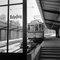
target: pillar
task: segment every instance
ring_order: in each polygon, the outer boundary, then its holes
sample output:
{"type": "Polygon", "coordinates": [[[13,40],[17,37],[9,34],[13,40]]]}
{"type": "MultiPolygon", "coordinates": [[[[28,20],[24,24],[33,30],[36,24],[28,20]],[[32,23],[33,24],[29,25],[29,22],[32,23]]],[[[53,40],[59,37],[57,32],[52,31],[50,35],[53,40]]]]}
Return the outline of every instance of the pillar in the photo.
{"type": "Polygon", "coordinates": [[[59,29],[56,29],[56,37],[59,38],[59,29]]]}
{"type": "Polygon", "coordinates": [[[1,29],[0,31],[0,42],[1,40],[1,29]]]}
{"type": "Polygon", "coordinates": [[[60,37],[60,27],[59,29],[59,39],[60,37]]]}

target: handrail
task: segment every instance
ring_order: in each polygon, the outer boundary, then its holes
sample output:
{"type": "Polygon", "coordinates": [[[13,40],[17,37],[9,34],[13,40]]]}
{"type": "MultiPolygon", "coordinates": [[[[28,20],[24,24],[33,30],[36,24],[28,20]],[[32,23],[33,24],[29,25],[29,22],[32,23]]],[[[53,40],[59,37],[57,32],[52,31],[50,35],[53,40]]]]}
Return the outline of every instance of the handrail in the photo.
{"type": "Polygon", "coordinates": [[[27,52],[28,53],[29,53],[35,48],[37,48],[35,47],[39,44],[36,44],[30,48],[27,52]]]}
{"type": "Polygon", "coordinates": [[[42,42],[41,44],[39,44],[34,49],[30,51],[30,53],[27,53],[27,60],[29,60],[29,58],[32,60],[37,60],[40,52],[40,49],[43,43],[45,42],[42,42]],[[29,57],[29,55],[31,56],[29,57]],[[29,58],[28,58],[29,57],[29,58]]]}

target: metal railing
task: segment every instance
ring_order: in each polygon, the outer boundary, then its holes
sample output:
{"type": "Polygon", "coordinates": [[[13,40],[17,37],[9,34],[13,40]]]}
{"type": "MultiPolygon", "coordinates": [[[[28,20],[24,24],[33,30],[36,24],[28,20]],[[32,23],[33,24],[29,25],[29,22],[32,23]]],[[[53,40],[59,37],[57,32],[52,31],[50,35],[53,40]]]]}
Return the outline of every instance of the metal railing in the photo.
{"type": "Polygon", "coordinates": [[[32,50],[28,53],[27,54],[27,60],[38,60],[39,59],[40,49],[42,45],[44,42],[40,43],[42,44],[39,44],[32,50]]]}

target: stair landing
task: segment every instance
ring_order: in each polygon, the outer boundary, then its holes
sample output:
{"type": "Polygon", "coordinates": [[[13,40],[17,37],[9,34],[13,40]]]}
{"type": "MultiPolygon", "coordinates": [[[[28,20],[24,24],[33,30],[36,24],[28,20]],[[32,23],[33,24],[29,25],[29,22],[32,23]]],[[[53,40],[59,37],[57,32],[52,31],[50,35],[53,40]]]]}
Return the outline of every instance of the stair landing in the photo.
{"type": "Polygon", "coordinates": [[[43,41],[42,47],[60,47],[60,38],[50,38],[48,39],[43,41]]]}

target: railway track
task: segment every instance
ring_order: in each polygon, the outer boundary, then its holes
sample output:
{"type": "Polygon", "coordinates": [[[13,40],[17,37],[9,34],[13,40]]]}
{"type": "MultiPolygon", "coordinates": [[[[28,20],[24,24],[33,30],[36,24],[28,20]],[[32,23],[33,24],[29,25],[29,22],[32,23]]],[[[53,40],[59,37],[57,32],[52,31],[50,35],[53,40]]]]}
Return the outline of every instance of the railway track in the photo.
{"type": "MultiPolygon", "coordinates": [[[[21,50],[20,47],[22,42],[22,38],[18,38],[20,39],[15,39],[9,40],[9,46],[8,44],[9,48],[8,52],[11,53],[16,53],[20,52],[18,53],[22,52],[22,48],[21,50]]],[[[0,41],[0,52],[2,53],[6,53],[7,51],[7,41],[0,41]]]]}

